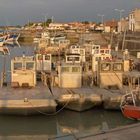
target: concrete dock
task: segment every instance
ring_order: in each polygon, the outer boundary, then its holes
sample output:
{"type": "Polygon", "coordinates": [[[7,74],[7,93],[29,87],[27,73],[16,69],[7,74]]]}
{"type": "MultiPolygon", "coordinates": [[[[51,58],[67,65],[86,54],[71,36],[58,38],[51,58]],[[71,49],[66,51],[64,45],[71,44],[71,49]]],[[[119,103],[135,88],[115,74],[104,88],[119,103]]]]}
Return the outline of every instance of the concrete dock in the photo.
{"type": "Polygon", "coordinates": [[[110,130],[102,131],[102,132],[87,136],[83,137],[80,137],[76,139],[79,140],[140,140],[140,132],[139,134],[140,128],[140,123],[136,123],[138,124],[134,124],[130,125],[117,128],[110,130]]]}
{"type": "MultiPolygon", "coordinates": [[[[16,88],[6,87],[0,88],[0,105],[2,104],[1,108],[6,108],[8,109],[11,105],[11,101],[13,105],[13,103],[18,102],[18,109],[23,108],[23,103],[25,98],[26,99],[30,101],[41,100],[45,100],[45,102],[44,106],[46,106],[46,103],[48,107],[51,106],[49,103],[52,99],[54,105],[52,106],[62,105],[62,107],[65,106],[64,108],[69,109],[76,111],[84,111],[92,108],[95,106],[103,105],[103,108],[108,109],[118,109],[120,104],[120,96],[122,95],[121,93],[117,91],[113,92],[105,89],[102,89],[98,87],[88,87],[76,88],[68,89],[64,88],[52,87],[52,94],[50,91],[47,86],[41,85],[37,85],[36,87],[32,88],[16,88]],[[71,94],[70,98],[66,98],[64,104],[62,103],[61,105],[61,96],[66,95],[66,97],[70,95],[71,94]],[[55,105],[55,101],[60,101],[56,104],[55,105]],[[6,106],[2,105],[6,102],[6,106]],[[71,92],[71,93],[69,92],[70,90],[71,92]],[[74,98],[74,102],[73,100],[74,98]]],[[[42,107],[42,104],[38,102],[37,105],[39,106],[41,105],[42,107]]],[[[30,105],[28,104],[28,106],[32,106],[30,105]]]]}

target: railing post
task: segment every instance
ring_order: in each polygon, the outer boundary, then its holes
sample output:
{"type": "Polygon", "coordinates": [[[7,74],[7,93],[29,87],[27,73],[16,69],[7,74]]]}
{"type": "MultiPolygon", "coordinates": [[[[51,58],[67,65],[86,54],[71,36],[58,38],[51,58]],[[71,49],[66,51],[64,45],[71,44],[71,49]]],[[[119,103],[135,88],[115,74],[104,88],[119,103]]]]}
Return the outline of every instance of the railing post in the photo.
{"type": "Polygon", "coordinates": [[[3,73],[2,71],[0,77],[1,75],[0,85],[2,89],[3,86],[3,80],[4,76],[3,78],[3,73]]]}

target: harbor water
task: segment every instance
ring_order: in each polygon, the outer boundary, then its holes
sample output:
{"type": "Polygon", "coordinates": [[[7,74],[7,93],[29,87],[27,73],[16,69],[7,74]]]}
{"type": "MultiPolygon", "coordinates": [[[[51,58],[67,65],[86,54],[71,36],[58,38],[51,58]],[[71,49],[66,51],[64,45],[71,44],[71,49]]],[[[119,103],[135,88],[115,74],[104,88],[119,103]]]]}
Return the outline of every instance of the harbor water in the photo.
{"type": "MultiPolygon", "coordinates": [[[[80,137],[93,134],[97,132],[103,131],[105,129],[109,129],[130,124],[135,123],[135,121],[124,118],[120,111],[107,111],[100,109],[93,109],[82,113],[66,110],[62,110],[61,112],[54,116],[48,115],[41,115],[25,117],[19,116],[11,116],[1,115],[0,118],[0,125],[1,123],[0,132],[0,139],[13,140],[23,140],[27,139],[30,140],[46,140],[50,138],[50,139],[65,140],[70,140],[74,139],[74,137],[78,136],[80,137]],[[65,136],[63,135],[67,135],[66,137],[62,137],[60,136],[65,136]]],[[[10,82],[10,61],[13,57],[18,56],[22,56],[23,54],[28,55],[33,55],[34,51],[34,47],[32,46],[24,46],[20,47],[16,46],[18,47],[9,47],[10,51],[10,55],[6,57],[6,65],[4,69],[4,57],[0,55],[0,71],[6,70],[7,75],[7,81],[10,82]]]]}

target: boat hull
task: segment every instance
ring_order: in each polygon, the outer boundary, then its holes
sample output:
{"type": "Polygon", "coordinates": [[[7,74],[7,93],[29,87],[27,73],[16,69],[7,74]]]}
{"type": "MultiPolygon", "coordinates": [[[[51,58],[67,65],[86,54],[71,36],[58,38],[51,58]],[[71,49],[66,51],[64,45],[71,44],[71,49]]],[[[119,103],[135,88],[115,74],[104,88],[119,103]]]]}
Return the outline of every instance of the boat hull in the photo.
{"type": "Polygon", "coordinates": [[[82,95],[80,96],[79,94],[69,95],[65,94],[67,95],[63,95],[57,99],[57,101],[58,105],[62,107],[65,106],[66,109],[70,109],[71,110],[80,112],[88,110],[96,106],[100,106],[102,103],[102,101],[101,96],[97,95],[87,96],[89,95],[85,96],[87,95],[82,96],[82,95]]]}
{"type": "Polygon", "coordinates": [[[126,105],[122,108],[123,110],[123,112],[124,116],[128,118],[140,120],[140,107],[138,107],[131,105],[126,105]]]}

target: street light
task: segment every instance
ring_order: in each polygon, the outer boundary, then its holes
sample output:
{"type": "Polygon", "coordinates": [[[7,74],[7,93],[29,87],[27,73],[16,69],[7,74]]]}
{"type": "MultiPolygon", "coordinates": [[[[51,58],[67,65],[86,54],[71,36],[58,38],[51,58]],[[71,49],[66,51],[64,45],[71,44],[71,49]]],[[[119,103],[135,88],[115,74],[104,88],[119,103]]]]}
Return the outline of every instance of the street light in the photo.
{"type": "Polygon", "coordinates": [[[126,11],[123,9],[114,9],[114,10],[119,12],[120,24],[120,32],[121,30],[121,24],[122,12],[126,11]]]}
{"type": "Polygon", "coordinates": [[[45,13],[41,14],[44,16],[44,21],[45,19],[44,24],[44,29],[46,27],[46,23],[48,14],[47,13],[43,14],[45,13]]]}
{"type": "Polygon", "coordinates": [[[101,22],[103,25],[104,21],[104,15],[99,14],[97,15],[101,17],[101,22]]]}

